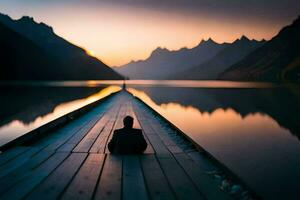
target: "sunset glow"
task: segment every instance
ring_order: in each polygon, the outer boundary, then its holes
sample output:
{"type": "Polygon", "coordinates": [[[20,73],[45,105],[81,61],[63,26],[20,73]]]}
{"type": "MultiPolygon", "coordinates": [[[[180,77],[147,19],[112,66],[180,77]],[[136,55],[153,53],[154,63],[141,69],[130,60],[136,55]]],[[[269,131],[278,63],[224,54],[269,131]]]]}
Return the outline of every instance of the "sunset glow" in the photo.
{"type": "Polygon", "coordinates": [[[264,5],[258,9],[254,7],[260,4],[247,8],[239,8],[236,4],[230,5],[212,5],[209,4],[206,11],[198,2],[195,6],[198,10],[187,12],[184,10],[185,6],[194,6],[188,1],[185,3],[179,1],[182,6],[174,7],[170,1],[170,9],[167,11],[164,4],[155,3],[151,4],[144,1],[137,1],[135,7],[131,1],[105,1],[68,1],[63,3],[59,1],[41,2],[35,0],[31,0],[25,3],[20,0],[4,0],[0,2],[0,12],[7,14],[17,19],[24,15],[32,16],[38,22],[43,22],[53,27],[56,34],[60,35],[71,42],[84,48],[91,55],[97,57],[107,64],[113,66],[125,64],[132,60],[146,59],[153,50],[159,46],[174,50],[184,47],[190,48],[195,46],[203,39],[211,38],[220,43],[227,42],[231,42],[243,35],[245,35],[251,39],[270,39],[279,31],[282,26],[290,23],[299,13],[290,12],[280,16],[280,12],[284,12],[284,5],[280,7],[274,2],[274,8],[267,9],[262,13],[259,11],[264,9],[264,5]],[[241,10],[233,15],[231,9],[239,9],[241,10]],[[278,10],[279,14],[275,14],[278,10]]]}
{"type": "Polygon", "coordinates": [[[86,53],[91,56],[96,57],[96,55],[94,51],[90,50],[86,50],[86,53]]]}

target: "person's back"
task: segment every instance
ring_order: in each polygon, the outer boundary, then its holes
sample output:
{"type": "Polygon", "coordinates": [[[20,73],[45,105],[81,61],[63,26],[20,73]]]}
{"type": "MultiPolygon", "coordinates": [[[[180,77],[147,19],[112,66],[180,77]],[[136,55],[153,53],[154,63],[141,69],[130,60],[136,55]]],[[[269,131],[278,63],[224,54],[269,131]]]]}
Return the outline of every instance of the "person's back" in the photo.
{"type": "Polygon", "coordinates": [[[123,121],[124,121],[124,128],[116,130],[114,132],[112,140],[108,143],[108,148],[111,153],[120,154],[132,154],[141,153],[146,149],[147,145],[141,130],[139,129],[134,129],[132,128],[133,124],[133,118],[129,116],[126,116],[123,121]]]}

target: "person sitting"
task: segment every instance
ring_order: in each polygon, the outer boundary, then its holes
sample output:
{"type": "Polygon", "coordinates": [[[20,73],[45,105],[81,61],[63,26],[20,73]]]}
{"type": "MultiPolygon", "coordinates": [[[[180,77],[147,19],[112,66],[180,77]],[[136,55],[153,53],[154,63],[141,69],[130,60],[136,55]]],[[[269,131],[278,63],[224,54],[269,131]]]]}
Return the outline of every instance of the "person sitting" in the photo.
{"type": "Polygon", "coordinates": [[[108,145],[108,148],[111,153],[116,154],[135,154],[142,153],[147,147],[147,143],[145,140],[141,129],[134,129],[133,126],[134,119],[130,116],[126,116],[123,120],[124,126],[122,129],[118,129],[114,131],[113,136],[111,140],[108,145]]]}

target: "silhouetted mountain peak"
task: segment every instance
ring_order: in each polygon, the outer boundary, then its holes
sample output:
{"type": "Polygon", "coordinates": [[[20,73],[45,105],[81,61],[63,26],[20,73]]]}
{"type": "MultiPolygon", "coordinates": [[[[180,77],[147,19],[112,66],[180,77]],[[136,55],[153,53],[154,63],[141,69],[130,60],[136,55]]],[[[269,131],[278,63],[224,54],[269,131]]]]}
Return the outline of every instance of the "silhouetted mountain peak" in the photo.
{"type": "Polygon", "coordinates": [[[160,55],[171,52],[166,48],[159,47],[155,49],[151,54],[151,56],[160,55]]]}
{"type": "Polygon", "coordinates": [[[11,16],[5,15],[7,14],[0,13],[0,18],[2,18],[8,20],[13,20],[9,17],[11,16]]]}
{"type": "Polygon", "coordinates": [[[32,17],[26,16],[22,16],[18,21],[22,22],[31,23],[35,23],[34,18],[32,17]]]}
{"type": "Polygon", "coordinates": [[[209,38],[207,40],[203,39],[201,41],[198,46],[200,45],[207,44],[205,45],[210,44],[217,44],[213,39],[209,38]]]}
{"type": "Polygon", "coordinates": [[[236,43],[249,43],[251,40],[247,37],[244,35],[243,35],[238,39],[236,39],[233,43],[233,44],[236,43]]]}
{"type": "Polygon", "coordinates": [[[213,41],[212,38],[207,38],[209,39],[205,42],[210,43],[215,43],[214,39],[213,41]]]}
{"type": "Polygon", "coordinates": [[[250,41],[249,38],[244,35],[242,35],[240,39],[240,41],[248,41],[246,42],[250,41]]]}
{"type": "Polygon", "coordinates": [[[15,21],[24,24],[22,25],[29,26],[36,25],[43,29],[45,30],[43,31],[47,31],[53,33],[53,28],[42,22],[40,23],[36,22],[33,17],[25,16],[22,17],[18,20],[15,21]]]}
{"type": "MultiPolygon", "coordinates": [[[[43,30],[44,32],[53,33],[54,33],[53,28],[42,22],[40,23],[36,22],[34,18],[29,16],[24,16],[19,19],[15,20],[13,19],[9,16],[2,13],[0,13],[0,21],[12,28],[13,27],[17,26],[21,27],[18,29],[26,29],[31,32],[31,31],[35,30],[35,26],[39,27],[39,30],[43,30]]],[[[18,32],[20,32],[19,30],[18,32]]]]}

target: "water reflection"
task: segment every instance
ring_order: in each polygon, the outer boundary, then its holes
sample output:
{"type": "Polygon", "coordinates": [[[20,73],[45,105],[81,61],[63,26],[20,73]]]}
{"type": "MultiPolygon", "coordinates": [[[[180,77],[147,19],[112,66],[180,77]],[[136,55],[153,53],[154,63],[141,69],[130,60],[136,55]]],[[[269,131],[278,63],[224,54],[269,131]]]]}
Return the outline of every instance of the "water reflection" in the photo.
{"type": "Polygon", "coordinates": [[[1,81],[0,86],[7,86],[5,85],[14,86],[45,86],[50,87],[48,86],[63,87],[97,87],[105,85],[107,86],[112,85],[121,85],[124,83],[131,86],[135,86],[158,87],[174,87],[197,88],[269,88],[278,87],[280,86],[274,83],[264,82],[246,82],[232,81],[210,80],[177,80],[125,80],[127,81],[119,80],[88,80],[86,81],[28,81],[24,82],[20,81],[11,82],[1,81]]]}
{"type": "Polygon", "coordinates": [[[218,159],[240,176],[260,194],[267,199],[282,199],[290,197],[300,196],[298,188],[300,184],[300,169],[294,166],[300,166],[300,148],[297,131],[299,129],[298,120],[299,107],[298,98],[286,90],[237,90],[176,88],[140,88],[136,89],[130,88],[129,91],[141,99],[177,126],[191,137],[199,144],[211,153],[218,159]]]}
{"type": "Polygon", "coordinates": [[[121,89],[119,86],[111,86],[104,88],[61,88],[51,87],[43,88],[39,87],[35,88],[30,87],[6,88],[1,88],[1,93],[3,96],[0,101],[1,116],[0,117],[0,145],[4,144],[9,141],[34,129],[72,111],[84,106],[121,89]]]}
{"type": "MultiPolygon", "coordinates": [[[[216,109],[221,108],[225,110],[229,108],[233,109],[243,117],[244,117],[252,113],[260,113],[267,114],[283,127],[287,128],[295,135],[300,138],[299,129],[300,131],[299,115],[300,111],[299,96],[295,95],[295,87],[293,91],[285,88],[263,89],[221,89],[181,88],[169,88],[171,87],[157,88],[139,87],[138,89],[145,92],[148,95],[159,105],[171,102],[178,103],[185,106],[192,106],[204,112],[210,113],[215,111],[216,109]]],[[[300,91],[298,87],[296,91],[300,91]]]]}

